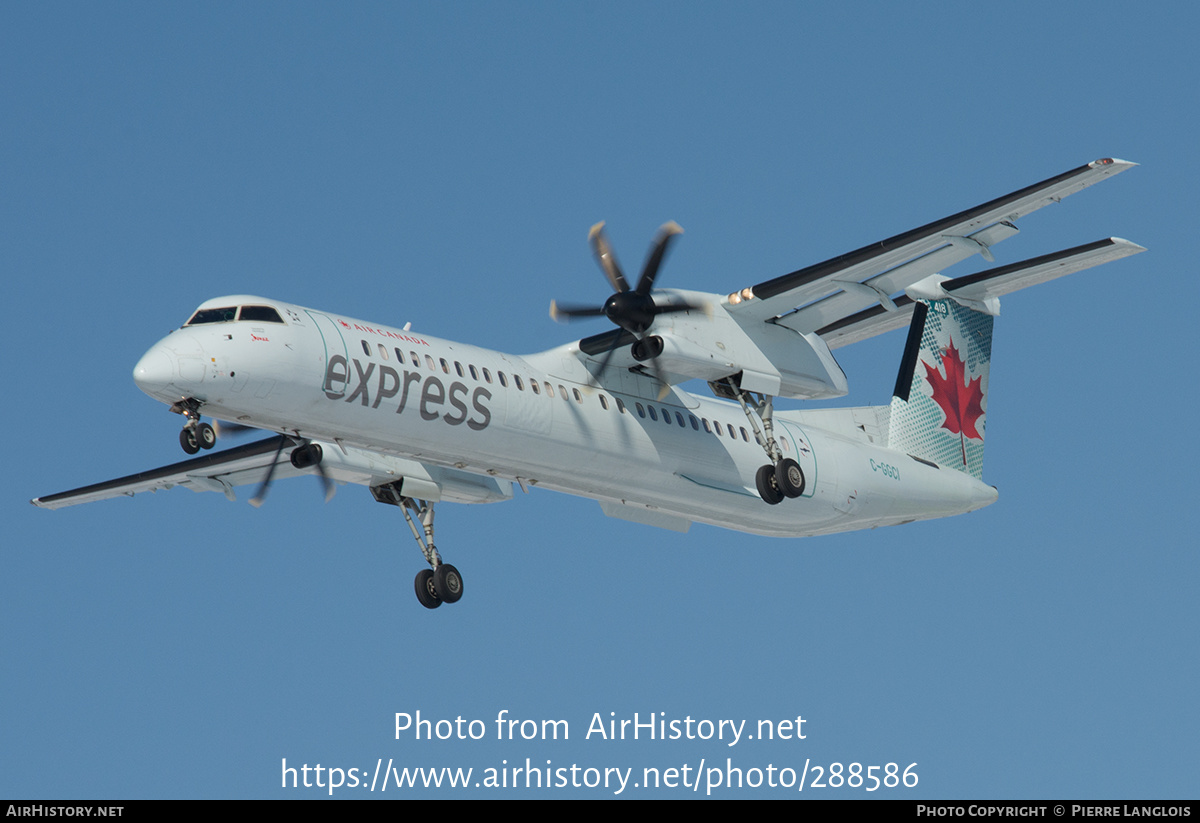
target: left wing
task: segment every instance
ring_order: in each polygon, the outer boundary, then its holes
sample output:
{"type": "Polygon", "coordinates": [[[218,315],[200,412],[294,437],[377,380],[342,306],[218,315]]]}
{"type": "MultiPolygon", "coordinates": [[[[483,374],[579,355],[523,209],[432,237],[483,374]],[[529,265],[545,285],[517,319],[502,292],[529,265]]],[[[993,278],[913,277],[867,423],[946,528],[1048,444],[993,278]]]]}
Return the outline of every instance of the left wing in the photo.
{"type": "Polygon", "coordinates": [[[316,467],[296,468],[291,461],[291,450],[307,441],[322,446],[321,466],[328,477],[338,482],[361,484],[376,490],[385,486],[406,496],[436,501],[479,503],[502,501],[512,497],[511,481],[490,476],[478,475],[452,468],[426,464],[396,455],[325,442],[300,440],[284,435],[280,435],[143,472],[31,500],[32,505],[53,509],[143,492],[183,487],[198,491],[218,491],[235,501],[234,487],[262,483],[271,465],[275,464],[272,480],[318,473],[316,467]]]}
{"type": "MultiPolygon", "coordinates": [[[[999,198],[838,257],[783,275],[730,295],[726,309],[742,324],[755,320],[783,325],[802,334],[818,332],[832,348],[905,324],[908,312],[873,323],[858,323],[854,337],[828,334],[865,310],[894,313],[902,301],[891,298],[913,284],[977,253],[992,262],[991,246],[1019,232],[1013,221],[1137,164],[1106,157],[999,198]]],[[[1130,254],[1143,248],[1129,244],[1121,250],[1130,254]]]]}
{"type": "Polygon", "coordinates": [[[291,438],[282,435],[117,479],[31,500],[35,506],[53,509],[121,496],[132,496],[139,492],[164,490],[179,486],[198,491],[221,491],[231,500],[235,499],[233,490],[235,486],[261,482],[272,462],[276,462],[275,480],[311,472],[292,467],[286,446],[298,444],[291,438]]]}

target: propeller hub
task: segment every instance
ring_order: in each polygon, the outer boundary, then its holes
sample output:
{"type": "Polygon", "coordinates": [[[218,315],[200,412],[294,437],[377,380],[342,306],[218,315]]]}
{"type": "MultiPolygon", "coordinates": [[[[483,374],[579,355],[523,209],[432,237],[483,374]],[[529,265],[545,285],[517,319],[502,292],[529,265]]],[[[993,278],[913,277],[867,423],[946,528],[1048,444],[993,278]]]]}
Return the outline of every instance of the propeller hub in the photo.
{"type": "Polygon", "coordinates": [[[634,334],[641,334],[653,324],[657,312],[657,308],[651,296],[633,291],[613,293],[606,301],[603,307],[604,314],[613,323],[634,334]]]}

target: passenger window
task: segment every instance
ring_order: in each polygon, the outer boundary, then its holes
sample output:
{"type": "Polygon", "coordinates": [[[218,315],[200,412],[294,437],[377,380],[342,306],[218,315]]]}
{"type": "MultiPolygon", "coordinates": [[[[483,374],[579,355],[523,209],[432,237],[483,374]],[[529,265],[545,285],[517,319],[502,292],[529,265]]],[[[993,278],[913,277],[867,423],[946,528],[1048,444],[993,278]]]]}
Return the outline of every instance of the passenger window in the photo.
{"type": "Polygon", "coordinates": [[[573,395],[577,403],[582,403],[582,397],[578,389],[574,387],[573,391],[573,395]]]}
{"type": "Polygon", "coordinates": [[[382,344],[377,344],[379,353],[382,359],[386,362],[389,358],[389,354],[387,348],[382,344]]]}
{"type": "Polygon", "coordinates": [[[636,402],[635,405],[639,417],[645,418],[646,415],[643,407],[640,402],[636,402]]]}
{"type": "Polygon", "coordinates": [[[711,433],[711,429],[709,423],[709,421],[705,418],[700,418],[705,432],[711,433]]]}
{"type": "Polygon", "coordinates": [[[425,357],[425,361],[428,369],[432,371],[436,371],[436,365],[432,357],[428,353],[425,357]]]}
{"type": "Polygon", "coordinates": [[[454,365],[456,372],[459,377],[464,377],[464,371],[461,365],[458,361],[454,361],[454,365]]]}
{"type": "Polygon", "coordinates": [[[656,421],[658,420],[657,414],[655,408],[649,405],[647,407],[649,415],[651,420],[656,421]]]}
{"type": "Polygon", "coordinates": [[[449,365],[445,358],[440,358],[439,360],[443,373],[448,374],[450,373],[449,365]]]}
{"type": "Polygon", "coordinates": [[[553,387],[550,383],[546,382],[544,385],[547,396],[551,398],[555,396],[553,387]]]}
{"type": "Polygon", "coordinates": [[[370,358],[371,352],[368,342],[362,339],[361,345],[365,355],[370,358]]]}
{"type": "Polygon", "coordinates": [[[624,414],[627,412],[624,402],[619,398],[615,398],[617,407],[620,413],[624,414]]]}
{"type": "Polygon", "coordinates": [[[693,415],[689,415],[689,419],[691,426],[694,430],[699,430],[699,422],[697,418],[693,415]]]}
{"type": "Polygon", "coordinates": [[[493,383],[492,382],[492,377],[490,372],[485,366],[482,370],[485,381],[489,384],[493,383]]]}
{"type": "Polygon", "coordinates": [[[679,426],[686,429],[686,424],[680,411],[675,413],[676,420],[679,426]]]}
{"type": "Polygon", "coordinates": [[[513,380],[516,387],[519,391],[523,391],[524,387],[522,379],[519,375],[514,375],[513,380]]]}
{"type": "Polygon", "coordinates": [[[740,430],[742,438],[746,443],[750,441],[747,431],[744,427],[741,427],[740,430]]]}
{"type": "Polygon", "coordinates": [[[497,375],[499,383],[502,387],[507,388],[507,381],[504,372],[498,370],[497,375]]]}
{"type": "Polygon", "coordinates": [[[530,381],[530,387],[534,393],[540,395],[540,390],[539,385],[536,379],[530,381]]]}
{"type": "Polygon", "coordinates": [[[608,410],[609,407],[606,396],[600,393],[599,398],[600,404],[603,410],[608,410]]]}
{"type": "Polygon", "coordinates": [[[415,352],[411,351],[410,352],[411,361],[413,366],[419,368],[421,364],[419,357],[415,352]]]}
{"type": "Polygon", "coordinates": [[[469,364],[468,368],[472,379],[478,381],[479,379],[479,375],[476,368],[473,364],[469,364]]]}
{"type": "Polygon", "coordinates": [[[559,384],[558,388],[562,398],[565,402],[569,402],[569,396],[567,391],[565,387],[561,384],[559,384]]]}

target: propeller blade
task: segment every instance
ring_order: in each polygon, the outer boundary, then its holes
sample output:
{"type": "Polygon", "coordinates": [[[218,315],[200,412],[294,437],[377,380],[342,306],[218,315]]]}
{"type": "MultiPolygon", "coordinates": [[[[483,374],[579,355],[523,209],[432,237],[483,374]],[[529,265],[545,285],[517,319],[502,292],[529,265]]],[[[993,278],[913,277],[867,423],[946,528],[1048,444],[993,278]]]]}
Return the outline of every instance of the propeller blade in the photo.
{"type": "Polygon", "coordinates": [[[643,267],[636,290],[640,294],[648,294],[651,290],[657,274],[670,243],[676,235],[683,233],[683,229],[673,221],[669,221],[660,228],[650,252],[643,267]]]}
{"type": "Polygon", "coordinates": [[[562,306],[552,300],[550,307],[550,316],[557,322],[568,322],[572,319],[576,318],[604,316],[604,311],[603,307],[590,307],[570,305],[562,306]]]}
{"type": "Polygon", "coordinates": [[[279,439],[279,445],[275,453],[274,457],[262,482],[255,496],[248,501],[253,506],[257,508],[263,504],[279,459],[285,446],[289,442],[289,438],[281,435],[279,439]]]}
{"type": "Polygon", "coordinates": [[[327,503],[331,501],[336,492],[336,488],[323,467],[323,461],[318,461],[315,465],[319,481],[320,481],[324,495],[324,502],[327,503]]]}
{"type": "Polygon", "coordinates": [[[605,224],[602,220],[589,230],[589,240],[596,258],[615,292],[625,292],[630,290],[603,229],[605,224]]]}
{"type": "Polygon", "coordinates": [[[693,311],[702,311],[706,313],[711,313],[711,310],[707,304],[701,305],[686,303],[668,303],[670,304],[656,305],[655,312],[656,315],[693,311]]]}
{"type": "Polygon", "coordinates": [[[654,379],[660,383],[661,385],[657,398],[659,402],[663,401],[672,389],[665,375],[659,364],[657,357],[651,359],[649,362],[654,375],[654,379]]]}
{"type": "Polygon", "coordinates": [[[613,355],[619,346],[622,337],[618,335],[614,337],[613,342],[605,354],[597,374],[597,381],[607,368],[610,361],[613,355]]]}
{"type": "Polygon", "coordinates": [[[242,424],[225,421],[214,420],[212,425],[218,439],[228,436],[241,434],[246,432],[259,430],[254,427],[242,424]]]}

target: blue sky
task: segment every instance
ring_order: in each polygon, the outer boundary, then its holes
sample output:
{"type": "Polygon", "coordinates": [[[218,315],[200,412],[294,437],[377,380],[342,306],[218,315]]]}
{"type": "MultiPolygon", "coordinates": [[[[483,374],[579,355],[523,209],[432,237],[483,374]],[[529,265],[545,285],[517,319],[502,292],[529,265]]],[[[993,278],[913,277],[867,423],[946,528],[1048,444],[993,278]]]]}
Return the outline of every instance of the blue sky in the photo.
{"type": "MultiPolygon", "coordinates": [[[[0,264],[10,300],[2,335],[10,379],[1,397],[7,444],[0,612],[0,797],[312,797],[326,791],[281,789],[281,766],[493,768],[552,760],[551,768],[736,767],[917,763],[918,787],[877,792],[885,797],[1195,797],[1197,757],[1196,446],[1188,422],[1197,402],[1194,341],[1197,87],[1193,4],[1014,3],[983,9],[952,4],[484,3],[406,4],[6,4],[0,12],[0,264]],[[256,293],[511,352],[539,351],[606,326],[555,326],[546,315],[550,299],[597,303],[607,291],[585,243],[588,226],[605,218],[617,250],[632,266],[664,220],[685,226],[660,279],[666,285],[725,293],[881,239],[1107,155],[1142,166],[1028,218],[996,252],[1000,264],[1117,234],[1151,252],[1008,297],[995,329],[984,478],[1001,490],[997,504],[966,517],[832,537],[777,541],[697,525],[685,536],[605,518],[594,502],[536,490],[499,506],[438,507],[438,546],[465,576],[464,601],[429,613],[411,595],[419,558],[400,514],[352,486],[321,507],[315,482],[278,483],[263,509],[180,490],[47,513],[27,499],[178,460],[178,418],[136,390],[129,374],[140,355],[207,297],[256,293]],[[592,716],[805,721],[805,740],[721,742],[584,739],[592,716]],[[396,712],[489,723],[484,741],[394,739],[396,712]],[[568,720],[569,741],[496,741],[494,719],[504,709],[512,718],[568,720]]],[[[899,332],[838,351],[855,406],[887,402],[904,342],[899,332]]],[[[715,790],[718,797],[873,796],[859,789],[772,789],[715,790]]],[[[466,796],[611,797],[610,788],[468,790],[466,796]]]]}

